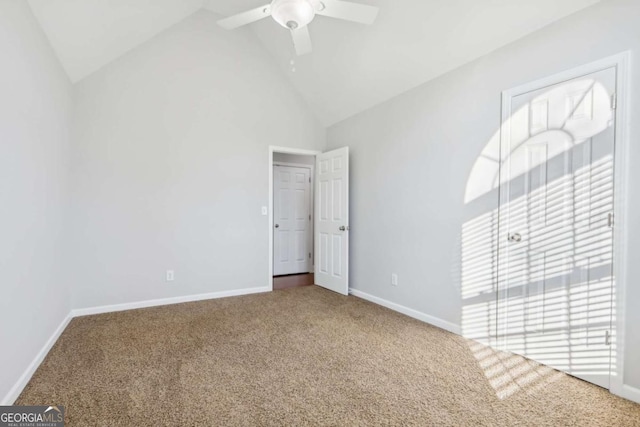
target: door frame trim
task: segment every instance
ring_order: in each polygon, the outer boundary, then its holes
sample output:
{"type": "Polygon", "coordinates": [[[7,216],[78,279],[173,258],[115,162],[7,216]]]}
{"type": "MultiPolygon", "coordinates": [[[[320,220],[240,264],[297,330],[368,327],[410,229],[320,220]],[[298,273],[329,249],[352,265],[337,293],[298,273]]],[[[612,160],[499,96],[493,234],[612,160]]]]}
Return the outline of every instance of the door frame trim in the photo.
{"type": "Polygon", "coordinates": [[[312,256],[309,265],[309,273],[314,273],[314,260],[315,250],[314,246],[313,225],[315,221],[314,202],[315,171],[315,165],[296,163],[278,161],[273,163],[273,168],[279,166],[300,168],[309,170],[309,175],[311,179],[310,183],[309,192],[310,198],[309,202],[310,222],[311,225],[308,229],[307,243],[310,247],[309,249],[312,256]]]}
{"type": "MultiPolygon", "coordinates": [[[[629,130],[630,123],[628,119],[629,111],[630,87],[629,80],[631,60],[630,50],[568,70],[504,91],[502,95],[500,138],[501,148],[508,133],[508,124],[511,111],[511,99],[516,96],[557,84],[610,68],[616,68],[616,91],[617,101],[614,150],[614,226],[613,263],[615,302],[615,315],[614,330],[616,356],[612,363],[616,368],[610,372],[610,391],[614,394],[624,397],[625,392],[624,375],[625,327],[626,318],[625,307],[625,297],[627,285],[627,248],[628,239],[624,232],[628,229],[627,198],[629,183],[629,130]]],[[[498,239],[501,231],[499,225],[498,239]]]]}
{"type": "Polygon", "coordinates": [[[273,157],[274,153],[316,156],[322,153],[322,151],[269,145],[268,150],[268,222],[267,222],[269,241],[268,254],[268,276],[267,285],[269,290],[273,292],[273,225],[273,172],[274,162],[273,157]]]}

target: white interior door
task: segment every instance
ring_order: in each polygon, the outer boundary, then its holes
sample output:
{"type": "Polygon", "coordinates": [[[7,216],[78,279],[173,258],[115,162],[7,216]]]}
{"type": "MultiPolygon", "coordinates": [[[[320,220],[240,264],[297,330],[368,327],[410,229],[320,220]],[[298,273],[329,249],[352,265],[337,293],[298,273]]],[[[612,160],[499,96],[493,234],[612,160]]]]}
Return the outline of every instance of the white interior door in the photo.
{"type": "Polygon", "coordinates": [[[610,338],[614,297],[612,220],[614,188],[614,139],[616,72],[613,68],[511,98],[511,115],[505,127],[502,149],[500,236],[498,323],[498,335],[504,348],[604,387],[609,388],[611,361],[610,338]]]}
{"type": "Polygon", "coordinates": [[[315,228],[315,283],[320,286],[348,296],[349,253],[349,151],[347,146],[336,150],[321,154],[316,157],[315,228]]]}
{"type": "Polygon", "coordinates": [[[310,169],[306,168],[283,166],[274,166],[274,244],[273,271],[274,276],[303,273],[309,273],[311,266],[311,219],[310,196],[311,190],[310,169]]]}

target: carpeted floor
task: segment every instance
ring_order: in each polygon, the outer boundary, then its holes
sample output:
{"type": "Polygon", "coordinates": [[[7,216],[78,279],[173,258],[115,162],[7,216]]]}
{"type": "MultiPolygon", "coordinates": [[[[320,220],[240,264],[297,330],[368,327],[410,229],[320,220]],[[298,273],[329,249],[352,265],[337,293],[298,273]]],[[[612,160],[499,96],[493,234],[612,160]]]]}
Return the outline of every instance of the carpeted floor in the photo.
{"type": "Polygon", "coordinates": [[[21,395],[16,404],[64,404],[69,426],[241,426],[264,425],[284,426],[313,425],[352,426],[367,425],[468,426],[640,426],[640,406],[614,396],[600,388],[516,356],[498,353],[455,335],[354,297],[344,297],[317,287],[303,287],[268,293],[76,318],[70,324],[21,395]]]}

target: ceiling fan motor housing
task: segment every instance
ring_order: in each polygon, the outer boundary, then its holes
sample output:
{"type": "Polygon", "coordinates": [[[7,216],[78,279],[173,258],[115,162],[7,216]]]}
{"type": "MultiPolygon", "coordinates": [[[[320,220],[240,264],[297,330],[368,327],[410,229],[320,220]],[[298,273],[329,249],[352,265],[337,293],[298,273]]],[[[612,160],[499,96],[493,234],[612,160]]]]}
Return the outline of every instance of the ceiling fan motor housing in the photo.
{"type": "Polygon", "coordinates": [[[315,18],[315,9],[310,0],[274,0],[271,5],[271,13],[274,20],[284,27],[292,30],[306,26],[315,18]]]}

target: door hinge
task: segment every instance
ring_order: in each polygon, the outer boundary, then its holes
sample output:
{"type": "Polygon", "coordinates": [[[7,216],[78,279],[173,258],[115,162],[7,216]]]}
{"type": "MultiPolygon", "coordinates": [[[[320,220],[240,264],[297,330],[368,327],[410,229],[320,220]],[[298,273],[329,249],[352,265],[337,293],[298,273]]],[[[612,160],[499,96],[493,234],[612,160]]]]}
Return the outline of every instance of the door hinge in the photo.
{"type": "Polygon", "coordinates": [[[311,253],[309,253],[309,259],[311,259],[311,253]]]}
{"type": "Polygon", "coordinates": [[[609,330],[608,329],[605,333],[605,345],[610,346],[611,344],[611,334],[609,330]]]}
{"type": "Polygon", "coordinates": [[[309,177],[309,183],[311,183],[311,177],[309,177]]]}
{"type": "Polygon", "coordinates": [[[611,97],[611,108],[614,110],[618,109],[617,108],[617,95],[615,92],[611,97]]]}
{"type": "Polygon", "coordinates": [[[613,213],[609,213],[607,223],[609,228],[613,228],[614,224],[614,215],[613,213]]]}
{"type": "Polygon", "coordinates": [[[311,221],[311,216],[309,213],[309,221],[311,221]]]}

